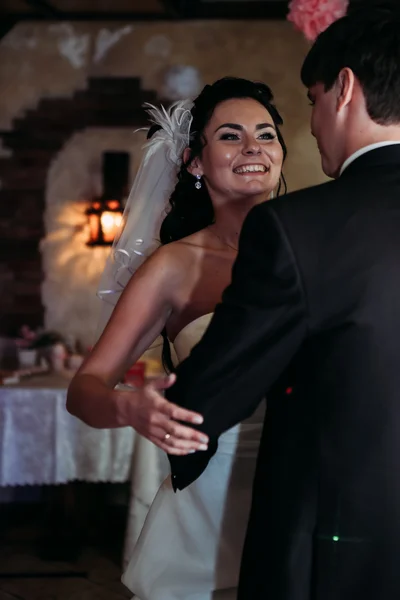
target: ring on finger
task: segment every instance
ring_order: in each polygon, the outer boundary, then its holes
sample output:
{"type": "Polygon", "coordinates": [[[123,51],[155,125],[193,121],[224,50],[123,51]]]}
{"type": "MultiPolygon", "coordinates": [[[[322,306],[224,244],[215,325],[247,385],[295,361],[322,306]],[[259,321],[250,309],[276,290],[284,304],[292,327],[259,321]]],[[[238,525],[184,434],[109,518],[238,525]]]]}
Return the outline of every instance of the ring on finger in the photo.
{"type": "Polygon", "coordinates": [[[166,441],[170,439],[171,438],[171,434],[170,433],[166,433],[164,436],[164,440],[166,441]]]}

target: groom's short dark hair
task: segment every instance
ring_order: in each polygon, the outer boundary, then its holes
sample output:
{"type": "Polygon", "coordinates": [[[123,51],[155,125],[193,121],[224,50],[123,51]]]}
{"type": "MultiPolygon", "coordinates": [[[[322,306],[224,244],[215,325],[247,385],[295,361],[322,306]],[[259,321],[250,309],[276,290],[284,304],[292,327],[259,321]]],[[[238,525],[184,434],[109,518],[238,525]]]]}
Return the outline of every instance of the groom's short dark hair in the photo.
{"type": "Polygon", "coordinates": [[[352,70],[362,86],[369,116],[377,123],[387,125],[400,122],[400,0],[395,3],[383,3],[373,6],[361,2],[344,17],[335,22],[318,37],[305,59],[301,73],[302,82],[308,89],[317,83],[323,83],[327,91],[332,88],[341,70],[347,67],[352,70]]]}

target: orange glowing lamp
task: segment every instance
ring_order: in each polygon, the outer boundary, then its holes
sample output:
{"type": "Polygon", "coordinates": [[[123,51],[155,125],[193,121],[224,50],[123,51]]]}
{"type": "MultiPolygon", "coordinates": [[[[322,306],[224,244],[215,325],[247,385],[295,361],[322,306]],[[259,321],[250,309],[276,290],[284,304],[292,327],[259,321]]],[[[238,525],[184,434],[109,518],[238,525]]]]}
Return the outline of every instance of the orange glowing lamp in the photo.
{"type": "Polygon", "coordinates": [[[89,231],[89,239],[86,244],[89,246],[97,246],[112,245],[115,237],[118,232],[122,222],[123,208],[122,199],[126,196],[129,174],[129,154],[125,152],[105,152],[103,155],[103,193],[102,197],[93,199],[90,206],[86,212],[88,217],[89,231]]]}

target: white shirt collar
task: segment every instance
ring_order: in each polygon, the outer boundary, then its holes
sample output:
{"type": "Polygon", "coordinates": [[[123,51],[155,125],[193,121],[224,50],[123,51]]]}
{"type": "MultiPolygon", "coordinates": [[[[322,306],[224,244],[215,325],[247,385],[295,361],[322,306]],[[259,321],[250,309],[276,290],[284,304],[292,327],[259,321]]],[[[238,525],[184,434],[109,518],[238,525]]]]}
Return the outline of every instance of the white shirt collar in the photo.
{"type": "Polygon", "coordinates": [[[392,145],[400,144],[400,140],[398,141],[385,141],[371,144],[361,148],[347,158],[344,162],[340,170],[339,177],[349,165],[358,158],[364,154],[372,150],[382,147],[392,145]]]}

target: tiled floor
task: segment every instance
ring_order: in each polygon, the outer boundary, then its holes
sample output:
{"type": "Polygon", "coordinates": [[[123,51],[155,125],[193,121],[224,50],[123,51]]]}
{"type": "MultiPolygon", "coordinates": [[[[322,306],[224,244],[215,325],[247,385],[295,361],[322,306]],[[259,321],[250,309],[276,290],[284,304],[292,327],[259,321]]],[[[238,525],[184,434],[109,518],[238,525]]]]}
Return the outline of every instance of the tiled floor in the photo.
{"type": "MultiPolygon", "coordinates": [[[[86,537],[75,556],[54,559],[56,546],[60,550],[64,543],[57,533],[53,535],[51,541],[45,548],[39,543],[44,534],[42,514],[38,507],[20,507],[10,511],[1,506],[2,514],[0,536],[0,600],[119,600],[130,599],[133,595],[120,583],[121,571],[120,567],[123,541],[124,518],[115,519],[115,514],[104,514],[105,524],[103,536],[99,525],[100,533],[90,538],[86,537]],[[114,524],[112,528],[108,527],[111,518],[114,524]]],[[[47,529],[47,541],[49,533],[47,529]]]]}

